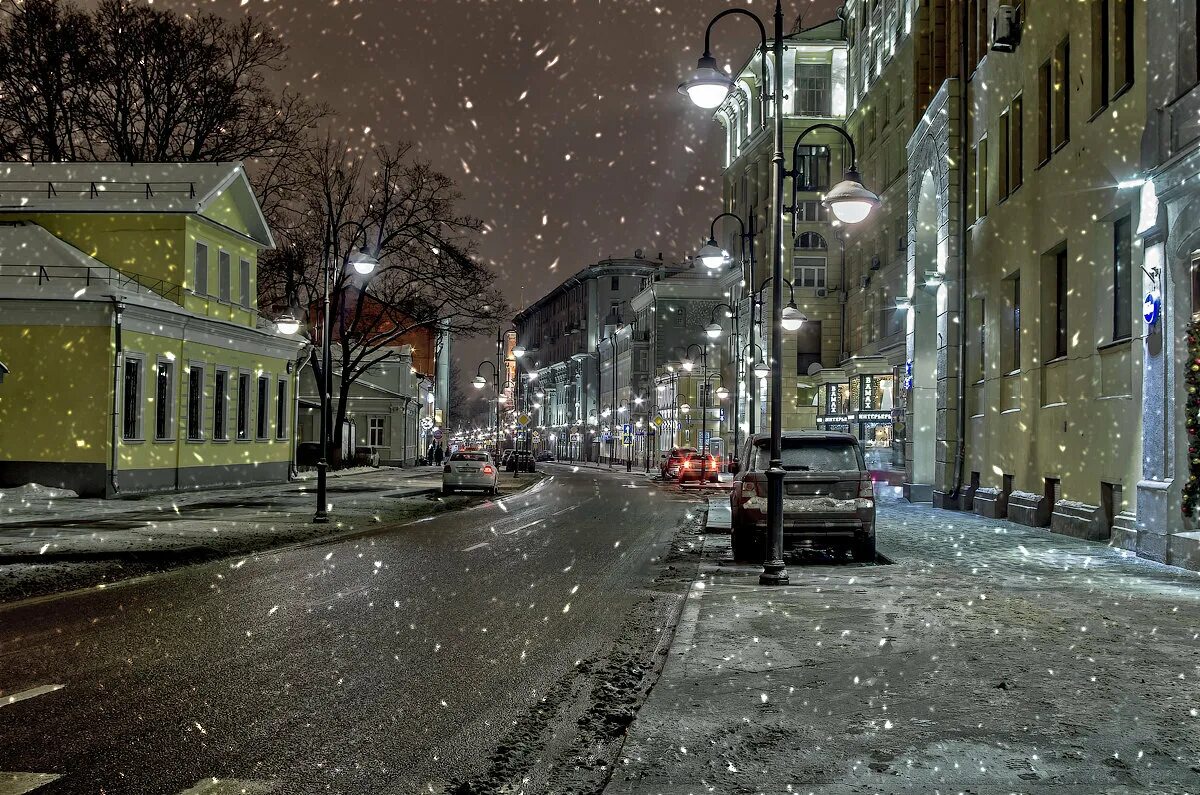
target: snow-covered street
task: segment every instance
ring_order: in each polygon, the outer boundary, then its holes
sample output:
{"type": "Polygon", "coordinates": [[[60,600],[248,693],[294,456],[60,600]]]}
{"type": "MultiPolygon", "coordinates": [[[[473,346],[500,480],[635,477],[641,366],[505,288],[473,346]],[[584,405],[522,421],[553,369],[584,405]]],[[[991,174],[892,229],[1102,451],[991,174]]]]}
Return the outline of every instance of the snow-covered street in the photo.
{"type": "Polygon", "coordinates": [[[775,792],[864,793],[922,792],[1189,793],[1200,791],[1200,575],[1152,564],[1106,547],[1011,524],[884,499],[880,507],[879,547],[891,565],[789,565],[790,587],[761,589],[754,567],[718,565],[727,552],[728,536],[711,535],[662,677],[632,727],[608,793],[775,792]]]}

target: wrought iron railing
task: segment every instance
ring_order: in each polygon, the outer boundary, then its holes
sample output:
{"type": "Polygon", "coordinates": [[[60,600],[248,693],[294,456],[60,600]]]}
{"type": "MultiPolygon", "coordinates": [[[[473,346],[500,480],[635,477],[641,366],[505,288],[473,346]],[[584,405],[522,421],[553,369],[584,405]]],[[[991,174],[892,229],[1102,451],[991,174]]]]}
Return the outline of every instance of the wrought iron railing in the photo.
{"type": "Polygon", "coordinates": [[[45,265],[22,265],[0,264],[0,287],[6,284],[48,286],[69,286],[85,287],[106,285],[128,290],[151,292],[176,303],[181,303],[182,289],[180,285],[139,274],[129,274],[103,266],[45,265]]]}

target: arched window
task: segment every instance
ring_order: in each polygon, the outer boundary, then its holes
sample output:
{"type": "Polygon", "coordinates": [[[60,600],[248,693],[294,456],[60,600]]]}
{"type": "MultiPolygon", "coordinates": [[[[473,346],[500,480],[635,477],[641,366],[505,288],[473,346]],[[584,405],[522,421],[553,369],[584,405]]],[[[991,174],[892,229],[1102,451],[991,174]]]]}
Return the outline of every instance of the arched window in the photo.
{"type": "Polygon", "coordinates": [[[830,186],[830,153],[827,146],[799,146],[796,153],[796,161],[794,165],[797,172],[796,185],[798,191],[806,192],[827,191],[830,186]]]}
{"type": "Polygon", "coordinates": [[[822,289],[826,288],[827,246],[825,239],[817,232],[804,232],[797,236],[794,242],[793,265],[792,279],[797,288],[805,288],[822,289]]]}
{"type": "Polygon", "coordinates": [[[745,134],[748,138],[753,132],[753,126],[757,119],[756,105],[753,92],[748,84],[745,80],[740,80],[738,86],[744,96],[745,102],[745,134]]]}

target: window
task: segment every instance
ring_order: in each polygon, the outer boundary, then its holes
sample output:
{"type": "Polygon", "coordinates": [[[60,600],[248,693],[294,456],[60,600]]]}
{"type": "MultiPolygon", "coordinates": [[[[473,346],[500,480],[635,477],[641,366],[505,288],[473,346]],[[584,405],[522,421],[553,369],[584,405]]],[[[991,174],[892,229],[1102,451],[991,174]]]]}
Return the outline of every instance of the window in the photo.
{"type": "Polygon", "coordinates": [[[1046,163],[1050,157],[1050,148],[1052,124],[1051,115],[1051,64],[1048,60],[1039,67],[1038,76],[1039,91],[1038,124],[1038,157],[1039,165],[1046,163]]]}
{"type": "Polygon", "coordinates": [[[195,255],[193,285],[193,292],[198,295],[207,295],[208,291],[208,247],[203,243],[197,242],[195,246],[195,255]]]}
{"type": "Polygon", "coordinates": [[[277,380],[276,405],[276,438],[281,440],[287,438],[287,380],[282,378],[277,380]]]}
{"type": "Polygon", "coordinates": [[[827,261],[824,255],[814,256],[805,252],[824,252],[827,248],[826,242],[822,236],[815,232],[807,232],[799,234],[794,242],[795,253],[793,259],[793,271],[792,276],[796,287],[815,288],[826,288],[826,277],[827,261]]]}
{"type": "Polygon", "coordinates": [[[800,146],[797,150],[794,166],[798,174],[797,181],[797,190],[807,192],[828,190],[830,186],[830,155],[828,147],[822,146],[800,146]]]}
{"type": "Polygon", "coordinates": [[[1053,83],[1054,99],[1053,138],[1055,151],[1070,140],[1070,106],[1069,102],[1070,88],[1069,38],[1064,38],[1055,50],[1053,83]]]}
{"type": "Polygon", "coordinates": [[[214,388],[213,439],[218,440],[228,440],[228,425],[229,371],[224,369],[215,370],[214,388]]]}
{"type": "Polygon", "coordinates": [[[237,440],[249,440],[249,423],[251,376],[242,372],[238,377],[237,418],[237,440]]]}
{"type": "Polygon", "coordinates": [[[1115,88],[1114,96],[1121,94],[1131,86],[1134,79],[1134,44],[1133,40],[1134,18],[1133,0],[1113,0],[1112,23],[1112,84],[1115,88]]]}
{"type": "Polygon", "coordinates": [[[253,307],[251,292],[251,264],[249,260],[245,259],[240,259],[240,290],[242,307],[249,308],[253,307]]]}
{"type": "Polygon", "coordinates": [[[1132,335],[1132,312],[1131,221],[1129,217],[1118,220],[1114,225],[1113,288],[1113,341],[1127,339],[1132,335]]]}
{"type": "Polygon", "coordinates": [[[795,221],[800,222],[824,222],[828,220],[828,212],[819,200],[798,200],[797,204],[795,221]]]}
{"type": "Polygon", "coordinates": [[[807,320],[796,333],[797,343],[797,376],[807,376],[812,365],[822,365],[821,347],[822,339],[821,321],[807,320]]]}
{"type": "Polygon", "coordinates": [[[198,365],[191,365],[188,369],[187,408],[187,439],[192,440],[203,440],[204,387],[204,369],[198,365]]]}
{"type": "Polygon", "coordinates": [[[1068,252],[1064,249],[1054,254],[1053,291],[1051,312],[1053,316],[1053,327],[1054,333],[1051,351],[1055,359],[1067,356],[1068,352],[1068,252]]]}
{"type": "MultiPolygon", "coordinates": [[[[381,416],[368,417],[368,446],[374,448],[385,447],[385,424],[386,418],[381,416]]],[[[468,458],[460,454],[456,454],[454,460],[483,460],[483,457],[475,458],[468,458]]]]}
{"type": "Polygon", "coordinates": [[[796,95],[795,106],[797,115],[808,116],[832,116],[832,66],[827,63],[798,63],[796,67],[795,82],[796,95]]]}
{"type": "Polygon", "coordinates": [[[1021,365],[1021,282],[1019,272],[1009,278],[1009,311],[1006,326],[1008,355],[1005,362],[1010,373],[1019,372],[1021,365]]]}
{"type": "Polygon", "coordinates": [[[1110,57],[1109,24],[1108,5],[1110,0],[1092,0],[1091,9],[1091,109],[1094,116],[1106,107],[1109,96],[1109,79],[1110,57]]]}
{"type": "Polygon", "coordinates": [[[611,290],[615,292],[619,290],[620,285],[620,281],[619,276],[611,276],[611,290]]]}
{"type": "Polygon", "coordinates": [[[231,298],[231,262],[230,253],[223,251],[219,251],[218,259],[219,265],[219,299],[224,302],[230,302],[231,298]]]}
{"type": "Polygon", "coordinates": [[[976,354],[976,381],[983,381],[986,376],[986,326],[985,303],[983,298],[973,300],[975,326],[977,338],[976,343],[977,347],[976,354]]]}
{"type": "Polygon", "coordinates": [[[987,160],[987,137],[985,136],[979,140],[976,149],[976,179],[975,183],[976,193],[976,219],[982,218],[987,215],[988,207],[987,201],[988,193],[987,160]]]}
{"type": "Polygon", "coordinates": [[[142,440],[142,382],[143,360],[126,354],[124,364],[124,381],[122,411],[123,440],[142,440]]]}
{"type": "Polygon", "coordinates": [[[256,426],[256,437],[259,439],[267,439],[269,431],[269,379],[265,376],[260,376],[258,380],[256,426]]]}
{"type": "Polygon", "coordinates": [[[999,122],[997,178],[998,176],[998,196],[1000,200],[1006,199],[1009,193],[1010,163],[1010,121],[1009,110],[1001,111],[999,122]]]}
{"type": "Polygon", "coordinates": [[[1011,139],[1009,160],[1010,164],[1009,189],[1012,193],[1023,184],[1023,97],[1019,95],[1010,104],[1010,119],[1011,139]]]}
{"type": "Polygon", "coordinates": [[[160,440],[169,440],[173,438],[174,426],[173,418],[174,364],[168,361],[157,362],[156,379],[155,404],[156,411],[155,426],[155,439],[160,440]]]}

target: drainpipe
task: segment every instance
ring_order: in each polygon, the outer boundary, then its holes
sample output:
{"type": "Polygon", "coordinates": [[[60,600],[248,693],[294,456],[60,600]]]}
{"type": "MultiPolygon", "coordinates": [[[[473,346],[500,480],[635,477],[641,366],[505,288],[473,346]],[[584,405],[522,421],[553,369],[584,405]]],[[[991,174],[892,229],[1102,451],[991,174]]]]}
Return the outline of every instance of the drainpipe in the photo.
{"type": "MultiPolygon", "coordinates": [[[[957,393],[956,397],[957,415],[957,440],[954,465],[954,479],[951,497],[957,505],[961,495],[965,462],[966,404],[966,350],[967,334],[966,323],[967,297],[966,233],[967,183],[960,173],[959,186],[959,232],[957,244],[958,253],[959,301],[958,335],[959,339],[957,393]]],[[[967,59],[966,48],[960,35],[959,56],[959,106],[960,170],[964,163],[968,146],[968,134],[967,59]]],[[[963,13],[960,5],[959,14],[960,32],[964,25],[963,13]]]]}
{"type": "Polygon", "coordinates": [[[109,296],[112,302],[114,338],[115,344],[113,362],[112,393],[112,411],[110,477],[111,488],[114,495],[120,493],[118,472],[119,464],[120,422],[119,404],[120,378],[123,358],[122,323],[121,317],[125,307],[123,303],[115,296],[109,296]]]}

